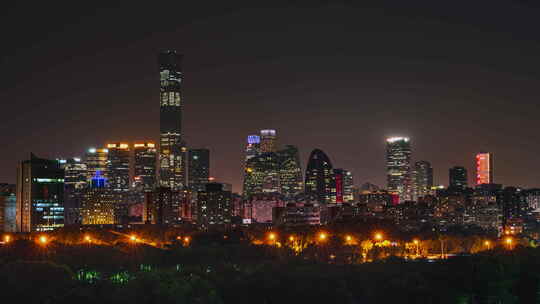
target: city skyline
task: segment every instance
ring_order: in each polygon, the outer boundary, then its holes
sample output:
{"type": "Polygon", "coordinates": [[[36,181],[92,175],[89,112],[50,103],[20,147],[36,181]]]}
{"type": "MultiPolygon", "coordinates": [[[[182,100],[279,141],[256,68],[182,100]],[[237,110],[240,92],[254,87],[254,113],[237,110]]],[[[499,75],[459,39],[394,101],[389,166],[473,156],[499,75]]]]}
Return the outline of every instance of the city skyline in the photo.
{"type": "MultiPolygon", "coordinates": [[[[421,19],[386,16],[390,25],[403,25],[404,39],[412,41],[411,46],[394,52],[381,40],[400,38],[385,28],[378,30],[372,25],[364,31],[361,26],[383,15],[380,8],[367,8],[366,13],[357,7],[324,6],[306,8],[312,15],[301,17],[302,23],[321,31],[326,43],[319,48],[314,48],[316,39],[308,35],[304,38],[305,48],[291,38],[307,29],[300,25],[293,26],[289,35],[283,28],[269,29],[264,25],[268,12],[249,8],[220,12],[208,20],[206,12],[197,11],[191,24],[177,24],[177,30],[166,31],[163,23],[155,23],[155,37],[146,37],[135,28],[122,42],[134,43],[129,52],[115,47],[115,43],[92,36],[94,30],[78,24],[73,31],[83,26],[96,47],[69,47],[62,51],[62,38],[69,34],[53,31],[47,42],[34,35],[29,41],[39,41],[36,49],[14,42],[15,48],[4,50],[1,59],[10,75],[0,89],[2,100],[10,100],[8,110],[18,114],[6,118],[3,124],[7,145],[0,163],[2,182],[15,183],[16,162],[25,159],[30,151],[47,158],[83,156],[86,149],[99,143],[143,140],[158,141],[159,123],[156,53],[161,48],[177,49],[184,57],[184,113],[183,132],[189,147],[207,147],[211,150],[212,177],[233,184],[235,193],[242,188],[245,137],[254,130],[277,129],[279,144],[293,144],[299,147],[303,172],[311,149],[318,148],[326,152],[335,167],[351,170],[358,186],[366,182],[385,186],[385,137],[406,135],[412,139],[412,161],[427,160],[434,166],[434,184],[448,184],[448,168],[463,165],[469,173],[469,185],[474,185],[475,155],[481,151],[491,151],[496,157],[496,183],[530,188],[539,186],[540,173],[529,169],[540,165],[534,154],[540,149],[535,131],[538,75],[534,72],[540,64],[531,54],[538,43],[527,39],[529,31],[526,23],[519,23],[506,27],[485,16],[472,16],[480,8],[472,4],[469,13],[448,12],[450,20],[461,20],[457,28],[449,21],[432,22],[443,8],[427,6],[418,11],[413,6],[392,8],[391,12],[410,12],[421,19]],[[237,27],[246,21],[253,22],[254,31],[260,32],[255,41],[267,41],[259,46],[223,44],[209,29],[223,21],[224,30],[235,43],[252,36],[250,31],[237,27]],[[342,28],[347,23],[352,32],[362,34],[374,47],[363,49],[340,31],[335,40],[328,33],[342,28]],[[484,46],[474,43],[476,27],[494,29],[492,36],[482,38],[482,42],[492,47],[485,57],[484,46]],[[512,42],[505,31],[519,34],[514,51],[503,48],[495,41],[512,42]],[[414,34],[419,31],[441,34],[429,43],[414,34]],[[363,22],[350,19],[355,12],[367,17],[363,22]],[[317,25],[315,18],[328,15],[324,25],[317,25]],[[447,32],[454,29],[464,37],[458,39],[447,32]],[[58,57],[73,54],[68,62],[58,57]],[[103,51],[95,52],[97,45],[103,46],[103,51]],[[30,73],[35,77],[24,79],[20,78],[30,73]],[[282,44],[291,45],[291,49],[283,49],[282,44]]],[[[509,7],[494,4],[494,11],[515,15],[539,10],[526,4],[509,7]]],[[[289,22],[298,8],[285,12],[272,8],[289,22]]],[[[97,19],[88,16],[88,25],[97,25],[97,19]]],[[[118,12],[113,8],[104,15],[118,12]]],[[[114,24],[110,20],[101,26],[114,24]]]]}

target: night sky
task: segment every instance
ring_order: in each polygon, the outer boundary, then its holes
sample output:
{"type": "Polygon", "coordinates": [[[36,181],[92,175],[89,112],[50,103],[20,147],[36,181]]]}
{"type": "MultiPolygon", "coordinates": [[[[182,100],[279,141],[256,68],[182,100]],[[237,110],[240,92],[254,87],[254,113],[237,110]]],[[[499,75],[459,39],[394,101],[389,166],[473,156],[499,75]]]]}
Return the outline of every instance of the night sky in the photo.
{"type": "Polygon", "coordinates": [[[495,182],[528,187],[540,186],[540,34],[540,7],[533,1],[459,1],[440,1],[372,1],[371,7],[348,4],[284,4],[264,0],[266,7],[256,7],[258,0],[243,3],[198,1],[190,6],[178,5],[187,1],[144,2],[147,6],[132,2],[104,7],[82,5],[77,1],[60,4],[48,0],[35,4],[19,1],[16,7],[4,7],[1,12],[0,85],[2,147],[0,161],[0,182],[15,182],[17,161],[28,158],[31,151],[42,157],[82,156],[86,148],[110,141],[159,139],[159,90],[157,54],[160,49],[175,49],[184,55],[184,133],[188,146],[211,148],[211,175],[220,181],[232,183],[236,192],[241,190],[245,137],[264,128],[277,128],[279,144],[293,144],[299,147],[304,168],[310,151],[318,147],[328,154],[334,166],[353,170],[356,185],[369,181],[385,187],[385,137],[395,135],[411,136],[414,160],[427,160],[433,164],[436,184],[448,184],[448,167],[462,165],[468,168],[470,183],[474,174],[474,153],[483,150],[495,153],[495,182]]]}

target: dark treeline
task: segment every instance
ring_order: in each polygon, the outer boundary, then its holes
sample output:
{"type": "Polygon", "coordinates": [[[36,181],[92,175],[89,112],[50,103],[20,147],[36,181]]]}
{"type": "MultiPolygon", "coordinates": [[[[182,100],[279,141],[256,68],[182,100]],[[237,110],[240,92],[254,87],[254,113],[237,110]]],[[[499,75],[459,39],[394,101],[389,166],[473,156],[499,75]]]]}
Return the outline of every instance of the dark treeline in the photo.
{"type": "Polygon", "coordinates": [[[113,245],[80,244],[76,245],[53,242],[44,247],[30,240],[18,240],[0,248],[0,283],[3,299],[17,299],[18,303],[267,303],[537,303],[540,284],[540,249],[517,246],[511,251],[500,247],[468,256],[462,256],[431,262],[419,259],[408,261],[391,256],[371,263],[349,264],[328,263],[273,246],[257,246],[232,235],[226,239],[219,235],[209,235],[196,241],[188,247],[173,243],[167,250],[141,244],[120,243],[113,245]]]}

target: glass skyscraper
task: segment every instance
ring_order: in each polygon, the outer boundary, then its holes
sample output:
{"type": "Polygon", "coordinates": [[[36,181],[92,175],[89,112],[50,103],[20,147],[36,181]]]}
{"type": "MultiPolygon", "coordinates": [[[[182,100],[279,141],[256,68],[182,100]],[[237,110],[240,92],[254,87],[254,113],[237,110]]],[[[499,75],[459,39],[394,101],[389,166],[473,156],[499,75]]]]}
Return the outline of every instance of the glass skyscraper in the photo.
{"type": "Polygon", "coordinates": [[[411,149],[409,137],[391,137],[387,139],[387,187],[388,191],[399,196],[400,201],[408,200],[412,199],[411,190],[411,149]]]}
{"type": "Polygon", "coordinates": [[[19,164],[17,172],[16,199],[16,224],[18,232],[26,232],[49,231],[64,226],[64,171],[60,166],[59,161],[53,160],[41,159],[32,154],[29,160],[24,161],[19,164]]]}
{"type": "Polygon", "coordinates": [[[157,151],[154,142],[143,142],[141,143],[135,143],[133,147],[134,153],[134,183],[135,187],[145,191],[150,191],[154,189],[156,185],[156,163],[157,151]]]}
{"type": "Polygon", "coordinates": [[[428,195],[433,185],[433,169],[431,165],[428,161],[416,161],[414,168],[414,193],[415,199],[419,197],[423,197],[428,195]]]}
{"type": "Polygon", "coordinates": [[[188,152],[189,156],[188,157],[189,161],[188,162],[188,180],[189,188],[196,192],[199,191],[203,191],[205,187],[209,180],[210,156],[210,151],[207,149],[189,149],[188,152]]]}
{"type": "Polygon", "coordinates": [[[318,149],[316,149],[311,152],[307,165],[305,177],[305,190],[306,194],[311,194],[316,195],[320,203],[335,203],[336,199],[335,178],[333,168],[329,158],[324,152],[318,149]]]}
{"type": "Polygon", "coordinates": [[[129,144],[125,143],[112,143],[107,145],[108,151],[107,171],[108,185],[112,190],[117,191],[128,191],[130,188],[130,151],[129,144]]]}
{"type": "Polygon", "coordinates": [[[467,170],[463,167],[459,166],[455,166],[449,169],[449,187],[456,189],[463,189],[468,187],[468,177],[467,170]]]}
{"type": "Polygon", "coordinates": [[[181,69],[181,64],[182,56],[170,49],[159,54],[160,87],[160,141],[159,164],[160,186],[175,189],[183,188],[185,184],[185,155],[182,140],[181,124],[182,120],[182,93],[181,89],[183,77],[181,69]]]}

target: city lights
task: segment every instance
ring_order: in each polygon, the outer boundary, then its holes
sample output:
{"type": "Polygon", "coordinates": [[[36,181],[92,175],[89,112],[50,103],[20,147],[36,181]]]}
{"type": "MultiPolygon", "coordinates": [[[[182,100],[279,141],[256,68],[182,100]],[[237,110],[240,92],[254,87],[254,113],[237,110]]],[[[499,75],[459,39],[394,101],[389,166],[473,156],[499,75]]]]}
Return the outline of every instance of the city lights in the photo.
{"type": "Polygon", "coordinates": [[[271,242],[272,241],[276,240],[277,237],[275,233],[272,232],[268,234],[268,238],[271,242]]]}
{"type": "Polygon", "coordinates": [[[323,232],[320,232],[318,236],[319,241],[325,241],[328,237],[327,233],[323,232]]]}
{"type": "Polygon", "coordinates": [[[9,235],[5,235],[4,238],[4,243],[10,243],[11,239],[11,236],[9,235]]]}
{"type": "Polygon", "coordinates": [[[48,240],[48,238],[44,235],[43,235],[38,238],[40,239],[38,239],[40,244],[45,245],[47,244],[48,240]]]}
{"type": "Polygon", "coordinates": [[[138,241],[138,239],[135,235],[131,235],[130,238],[131,241],[134,242],[138,241]]]}
{"type": "Polygon", "coordinates": [[[378,241],[384,240],[383,239],[383,234],[379,232],[378,232],[374,234],[374,239],[378,241]]]}
{"type": "Polygon", "coordinates": [[[85,235],[84,239],[86,242],[91,243],[92,242],[92,238],[88,235],[85,235]]]}

